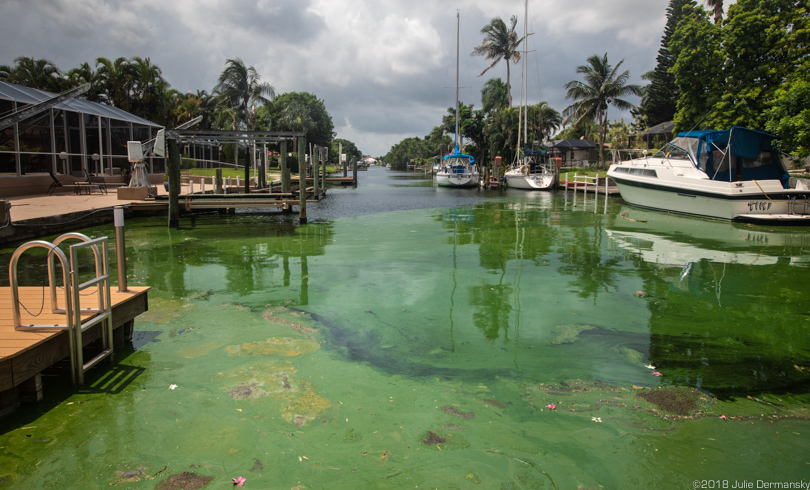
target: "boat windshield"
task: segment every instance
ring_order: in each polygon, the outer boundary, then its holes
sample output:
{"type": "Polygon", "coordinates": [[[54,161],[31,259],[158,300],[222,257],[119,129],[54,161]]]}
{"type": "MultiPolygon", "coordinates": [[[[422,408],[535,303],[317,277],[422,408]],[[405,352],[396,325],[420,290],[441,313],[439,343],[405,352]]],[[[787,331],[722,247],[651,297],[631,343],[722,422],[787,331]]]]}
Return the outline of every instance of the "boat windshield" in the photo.
{"type": "Polygon", "coordinates": [[[696,160],[695,156],[697,153],[699,142],[698,138],[677,137],[667,144],[654,155],[657,158],[680,159],[695,162],[696,160]]]}

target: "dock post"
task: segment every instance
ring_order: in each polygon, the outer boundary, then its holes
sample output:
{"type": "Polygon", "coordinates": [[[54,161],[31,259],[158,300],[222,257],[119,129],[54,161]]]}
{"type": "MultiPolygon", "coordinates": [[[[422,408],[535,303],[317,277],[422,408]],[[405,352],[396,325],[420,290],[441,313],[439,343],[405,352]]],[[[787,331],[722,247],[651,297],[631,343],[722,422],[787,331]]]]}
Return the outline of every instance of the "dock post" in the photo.
{"type": "MultiPolygon", "coordinates": [[[[244,180],[244,193],[247,194],[250,192],[250,177],[251,163],[248,157],[248,151],[250,147],[249,145],[246,145],[245,163],[244,180]]],[[[237,187],[239,187],[239,180],[237,180],[237,187]]],[[[236,177],[239,179],[239,176],[236,177]]],[[[255,160],[255,153],[254,158],[255,160]]]]}
{"type": "Polygon", "coordinates": [[[325,156],[324,154],[325,152],[326,151],[322,150],[322,177],[321,190],[322,188],[325,195],[326,186],[327,170],[327,168],[326,170],[327,162],[327,157],[328,153],[327,152],[325,156]]]}
{"type": "Polygon", "coordinates": [[[344,157],[343,158],[342,147],[342,142],[339,142],[338,160],[338,164],[342,164],[343,170],[343,178],[347,177],[347,163],[344,157]]]}
{"type": "Polygon", "coordinates": [[[126,250],[124,228],[124,207],[119,205],[113,207],[115,233],[116,255],[118,282],[118,292],[128,292],[126,262],[126,250]]]}
{"type": "Polygon", "coordinates": [[[352,163],[353,165],[353,171],[352,169],[353,175],[353,185],[357,186],[357,159],[355,158],[352,163]]]}
{"type": "Polygon", "coordinates": [[[306,196],[307,192],[306,187],[306,175],[305,142],[305,137],[299,135],[298,140],[298,151],[299,173],[299,220],[300,224],[307,224],[306,203],[306,196]]]}
{"type": "Polygon", "coordinates": [[[313,190],[316,200],[319,195],[320,183],[320,152],[316,151],[315,153],[310,152],[310,160],[312,164],[313,182],[313,190]]]}
{"type": "Polygon", "coordinates": [[[280,167],[281,175],[282,193],[290,193],[290,175],[287,160],[287,140],[280,141],[280,167]]]}
{"type": "Polygon", "coordinates": [[[179,197],[181,184],[180,179],[180,173],[181,159],[179,149],[176,138],[166,138],[168,154],[167,165],[167,173],[169,184],[169,198],[168,221],[169,227],[178,228],[180,211],[179,206],[179,197]]]}
{"type": "Polygon", "coordinates": [[[223,176],[222,169],[218,167],[215,171],[215,193],[218,194],[223,194],[223,176]]]}

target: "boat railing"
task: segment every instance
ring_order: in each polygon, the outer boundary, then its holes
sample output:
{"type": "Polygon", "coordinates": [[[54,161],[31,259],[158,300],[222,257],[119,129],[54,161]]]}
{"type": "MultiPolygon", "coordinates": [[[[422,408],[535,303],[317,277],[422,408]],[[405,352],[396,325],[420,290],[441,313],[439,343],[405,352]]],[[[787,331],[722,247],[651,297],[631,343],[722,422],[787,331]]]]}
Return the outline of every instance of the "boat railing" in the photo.
{"type": "Polygon", "coordinates": [[[644,149],[611,149],[612,159],[612,163],[617,164],[629,160],[644,158],[648,156],[650,150],[644,149]]]}

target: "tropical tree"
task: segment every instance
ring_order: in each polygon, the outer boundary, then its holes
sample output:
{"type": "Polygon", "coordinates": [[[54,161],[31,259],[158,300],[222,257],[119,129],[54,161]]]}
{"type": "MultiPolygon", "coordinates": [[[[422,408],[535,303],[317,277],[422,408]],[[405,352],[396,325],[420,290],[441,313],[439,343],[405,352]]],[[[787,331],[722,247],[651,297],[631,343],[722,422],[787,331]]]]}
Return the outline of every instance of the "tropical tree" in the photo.
{"type": "Polygon", "coordinates": [[[488,115],[497,110],[503,109],[509,106],[509,92],[505,83],[499,78],[492,78],[485,83],[481,91],[482,109],[483,113],[488,115]]]}
{"type": "Polygon", "coordinates": [[[273,122],[274,130],[283,131],[306,131],[307,141],[320,146],[330,147],[333,136],[334,126],[331,116],[326,109],[325,102],[313,94],[305,92],[289,92],[277,96],[274,101],[263,109],[267,114],[261,115],[273,122]]]}
{"type": "Polygon", "coordinates": [[[672,121],[676,111],[679,92],[672,69],[675,63],[675,59],[669,47],[674,32],[683,17],[683,5],[696,5],[694,0],[670,0],[667,10],[667,21],[656,60],[656,65],[654,69],[641,77],[651,82],[645,87],[640,106],[640,114],[644,117],[647,128],[664,122],[672,121]]]}
{"type": "Polygon", "coordinates": [[[57,92],[63,91],[64,79],[61,70],[52,62],[46,59],[36,59],[32,57],[27,57],[21,56],[14,59],[14,66],[3,65],[0,69],[0,79],[12,83],[46,91],[57,92]]]}
{"type": "Polygon", "coordinates": [[[129,68],[129,60],[123,57],[113,60],[103,57],[96,58],[96,74],[98,82],[101,87],[101,96],[104,103],[111,105],[126,111],[130,111],[132,79],[131,72],[129,68]]]}
{"type": "Polygon", "coordinates": [[[352,141],[340,138],[336,138],[332,140],[329,155],[333,155],[333,160],[335,163],[339,163],[339,150],[341,150],[346,156],[348,162],[352,160],[352,158],[361,159],[363,158],[363,154],[352,141]]]}
{"type": "Polygon", "coordinates": [[[255,106],[269,103],[275,96],[274,88],[271,84],[261,81],[261,77],[253,66],[247,67],[240,58],[226,59],[226,66],[219,78],[218,83],[214,90],[219,100],[219,107],[224,108],[234,108],[239,116],[246,129],[251,130],[255,129],[255,106]]]}
{"type": "Polygon", "coordinates": [[[544,100],[536,105],[527,107],[527,128],[529,137],[529,141],[538,140],[541,144],[549,138],[562,124],[562,117],[560,113],[551,107],[544,100]]]}
{"type": "Polygon", "coordinates": [[[723,10],[723,0],[706,0],[706,5],[713,11],[714,15],[714,23],[719,24],[722,18],[723,10]]]}
{"type": "Polygon", "coordinates": [[[494,61],[478,75],[480,77],[502,60],[506,61],[507,72],[506,85],[509,107],[512,107],[510,76],[510,62],[517,63],[521,56],[518,48],[524,37],[519,38],[515,30],[517,22],[517,16],[511,16],[509,29],[500,17],[494,18],[479,31],[485,36],[482,43],[473,49],[471,56],[484,56],[488,60],[494,61]]]}
{"type": "Polygon", "coordinates": [[[509,108],[494,112],[487,118],[483,133],[489,152],[488,157],[493,158],[500,155],[506,163],[514,160],[517,141],[519,111],[509,108]]]}
{"type": "Polygon", "coordinates": [[[599,142],[600,164],[604,166],[604,143],[607,130],[607,119],[608,109],[611,105],[621,110],[628,110],[636,106],[622,98],[631,95],[641,95],[641,86],[626,83],[630,76],[629,71],[619,72],[623,59],[614,67],[609,64],[607,53],[601,58],[597,55],[593,55],[587,59],[588,65],[580,65],[576,71],[584,76],[584,82],[575,80],[565,84],[567,90],[566,98],[576,100],[573,104],[565,109],[563,115],[567,121],[574,121],[575,125],[586,119],[593,119],[599,127],[599,142]]]}

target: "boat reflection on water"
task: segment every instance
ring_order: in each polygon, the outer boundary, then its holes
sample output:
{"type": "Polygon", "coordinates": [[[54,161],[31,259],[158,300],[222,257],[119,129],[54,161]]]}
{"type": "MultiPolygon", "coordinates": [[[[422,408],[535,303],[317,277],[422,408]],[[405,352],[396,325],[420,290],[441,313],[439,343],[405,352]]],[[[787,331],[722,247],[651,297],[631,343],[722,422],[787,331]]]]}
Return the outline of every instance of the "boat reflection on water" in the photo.
{"type": "Polygon", "coordinates": [[[649,305],[650,361],[667,372],[674,383],[695,386],[719,397],[748,395],[767,390],[773,393],[802,392],[810,381],[806,374],[806,358],[797,352],[806,333],[806,292],[799,287],[810,266],[810,234],[802,229],[749,226],[625,207],[607,224],[606,233],[614,250],[628,251],[640,259],[637,263],[644,290],[640,295],[649,305]]]}
{"type": "Polygon", "coordinates": [[[636,252],[648,263],[685,267],[702,260],[719,263],[754,265],[767,265],[786,260],[789,264],[807,267],[810,263],[810,233],[802,229],[770,228],[671,214],[663,212],[641,210],[624,205],[613,222],[607,226],[606,233],[616,246],[636,252]]]}

